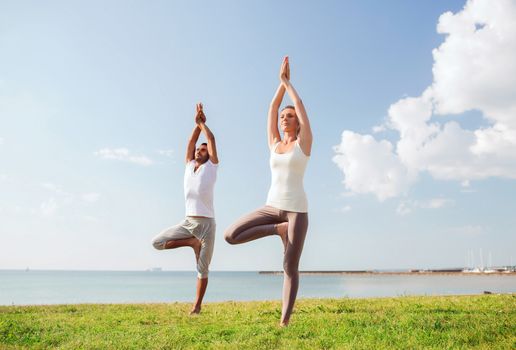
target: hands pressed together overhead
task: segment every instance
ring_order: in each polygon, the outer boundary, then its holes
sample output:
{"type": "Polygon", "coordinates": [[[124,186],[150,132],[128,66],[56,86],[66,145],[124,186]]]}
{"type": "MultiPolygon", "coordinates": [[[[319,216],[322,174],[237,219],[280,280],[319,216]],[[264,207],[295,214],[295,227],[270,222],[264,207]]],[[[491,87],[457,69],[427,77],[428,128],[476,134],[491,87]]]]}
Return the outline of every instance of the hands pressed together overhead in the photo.
{"type": "Polygon", "coordinates": [[[196,113],[194,118],[195,126],[190,137],[189,142],[187,148],[186,161],[187,163],[195,158],[195,154],[196,144],[201,133],[204,133],[207,141],[207,145],[209,157],[212,163],[217,164],[218,160],[215,138],[211,130],[206,124],[206,117],[203,110],[203,104],[200,102],[196,104],[196,113]]]}
{"type": "Polygon", "coordinates": [[[196,104],[196,109],[195,122],[199,127],[201,123],[202,124],[206,123],[206,117],[203,110],[203,106],[201,102],[200,102],[196,104]]]}
{"type": "Polygon", "coordinates": [[[288,56],[285,56],[283,60],[283,62],[280,69],[280,75],[279,73],[280,82],[283,84],[287,84],[290,80],[290,71],[289,60],[288,56]]]}

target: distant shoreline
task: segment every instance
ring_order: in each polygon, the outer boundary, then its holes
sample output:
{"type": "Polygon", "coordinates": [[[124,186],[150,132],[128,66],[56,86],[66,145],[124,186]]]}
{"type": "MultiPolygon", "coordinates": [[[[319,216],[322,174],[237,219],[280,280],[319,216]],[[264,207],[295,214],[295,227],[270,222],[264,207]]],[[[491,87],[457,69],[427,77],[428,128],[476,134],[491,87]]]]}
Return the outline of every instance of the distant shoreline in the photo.
{"type": "MultiPolygon", "coordinates": [[[[477,276],[485,276],[494,275],[498,276],[503,275],[512,276],[516,276],[516,272],[498,272],[500,271],[484,273],[486,272],[469,272],[450,270],[428,270],[406,271],[366,271],[368,270],[360,271],[347,271],[300,271],[300,275],[454,275],[477,276]]],[[[283,274],[283,271],[258,271],[259,274],[272,275],[279,275],[283,274]]]]}
{"type": "MultiPolygon", "coordinates": [[[[410,270],[321,270],[303,270],[299,273],[303,275],[457,275],[480,276],[486,276],[490,275],[501,276],[505,275],[510,276],[516,276],[516,271],[493,270],[485,272],[471,271],[464,271],[461,269],[424,269],[422,270],[412,269],[410,270]]],[[[75,270],[53,269],[0,269],[0,273],[5,272],[9,273],[16,272],[22,272],[26,273],[31,272],[48,273],[46,272],[59,273],[148,273],[196,273],[192,270],[164,270],[155,268],[144,270],[75,270]]],[[[254,271],[248,270],[240,271],[220,270],[213,270],[214,273],[256,273],[264,275],[282,275],[284,271],[278,270],[277,271],[271,270],[254,271]]]]}

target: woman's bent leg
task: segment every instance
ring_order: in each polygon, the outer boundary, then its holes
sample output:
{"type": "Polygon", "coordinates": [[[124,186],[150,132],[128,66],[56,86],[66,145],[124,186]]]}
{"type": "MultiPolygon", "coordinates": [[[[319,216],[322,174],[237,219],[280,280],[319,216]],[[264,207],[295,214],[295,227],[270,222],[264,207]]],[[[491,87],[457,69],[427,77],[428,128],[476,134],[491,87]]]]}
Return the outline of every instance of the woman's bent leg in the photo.
{"type": "Polygon", "coordinates": [[[284,274],[283,297],[283,303],[281,321],[281,325],[287,325],[290,318],[296,298],[299,284],[299,263],[308,227],[308,213],[298,213],[290,212],[287,214],[288,222],[288,240],[284,258],[284,274]]]}
{"type": "Polygon", "coordinates": [[[280,217],[280,210],[269,206],[265,206],[257,210],[242,217],[225,231],[224,236],[227,242],[231,244],[240,244],[267,236],[278,234],[276,227],[276,225],[284,221],[286,221],[280,217]]]}

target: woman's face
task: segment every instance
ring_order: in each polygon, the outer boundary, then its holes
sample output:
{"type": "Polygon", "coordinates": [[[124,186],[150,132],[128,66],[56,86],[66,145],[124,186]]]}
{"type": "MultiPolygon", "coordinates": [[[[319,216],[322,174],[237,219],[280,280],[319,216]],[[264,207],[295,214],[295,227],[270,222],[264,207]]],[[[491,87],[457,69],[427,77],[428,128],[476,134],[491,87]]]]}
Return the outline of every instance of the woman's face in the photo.
{"type": "Polygon", "coordinates": [[[281,112],[280,117],[280,122],[281,130],[284,132],[297,132],[298,126],[299,128],[299,123],[294,109],[292,108],[286,108],[281,112]]]}

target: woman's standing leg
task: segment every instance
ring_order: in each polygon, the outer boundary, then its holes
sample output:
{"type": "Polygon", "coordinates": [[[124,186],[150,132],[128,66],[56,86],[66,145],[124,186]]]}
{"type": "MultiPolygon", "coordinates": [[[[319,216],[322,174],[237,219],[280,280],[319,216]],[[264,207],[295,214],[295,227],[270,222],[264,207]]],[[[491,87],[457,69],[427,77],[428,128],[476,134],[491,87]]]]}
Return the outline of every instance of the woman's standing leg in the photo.
{"type": "Polygon", "coordinates": [[[288,325],[296,298],[299,284],[299,263],[308,227],[308,213],[301,213],[287,212],[288,224],[288,240],[284,256],[284,264],[283,304],[281,320],[280,324],[283,326],[288,325]]]}

